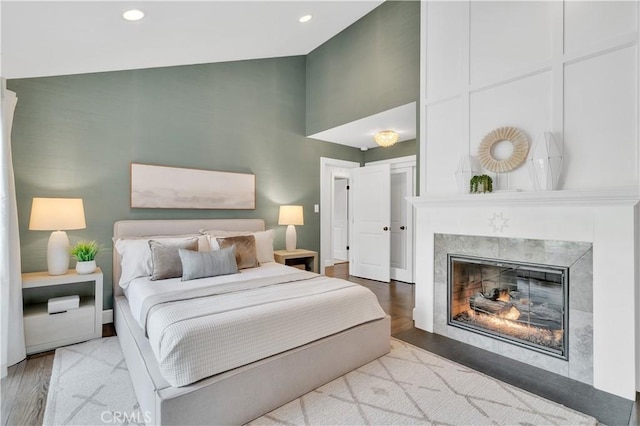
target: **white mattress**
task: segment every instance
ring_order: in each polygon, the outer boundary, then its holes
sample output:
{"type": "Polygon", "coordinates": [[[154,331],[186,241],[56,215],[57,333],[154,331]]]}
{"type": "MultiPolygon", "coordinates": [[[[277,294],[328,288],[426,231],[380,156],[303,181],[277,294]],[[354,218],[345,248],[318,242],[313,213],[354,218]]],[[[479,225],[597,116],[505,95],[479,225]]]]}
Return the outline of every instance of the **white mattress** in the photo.
{"type": "Polygon", "coordinates": [[[143,278],[132,281],[127,291],[132,314],[146,333],[164,378],[173,386],[184,386],[213,375],[271,356],[356,326],[385,316],[374,294],[364,287],[342,280],[301,271],[275,263],[268,263],[258,268],[244,270],[239,274],[182,282],[178,279],[153,281],[143,278]]]}

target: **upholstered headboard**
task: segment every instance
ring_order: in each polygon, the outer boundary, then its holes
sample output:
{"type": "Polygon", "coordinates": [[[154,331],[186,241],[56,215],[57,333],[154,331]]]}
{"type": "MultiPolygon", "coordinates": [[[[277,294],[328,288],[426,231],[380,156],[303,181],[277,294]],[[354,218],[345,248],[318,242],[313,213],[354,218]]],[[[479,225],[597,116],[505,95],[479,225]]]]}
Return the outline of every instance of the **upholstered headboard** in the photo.
{"type": "Polygon", "coordinates": [[[265,230],[265,225],[263,219],[204,219],[200,220],[127,220],[115,222],[114,227],[113,239],[114,243],[113,256],[113,268],[112,281],[114,297],[123,295],[122,289],[118,284],[121,272],[120,263],[120,256],[115,248],[115,241],[119,238],[131,237],[185,235],[186,234],[196,234],[202,229],[210,229],[234,231],[261,231],[265,230]]]}

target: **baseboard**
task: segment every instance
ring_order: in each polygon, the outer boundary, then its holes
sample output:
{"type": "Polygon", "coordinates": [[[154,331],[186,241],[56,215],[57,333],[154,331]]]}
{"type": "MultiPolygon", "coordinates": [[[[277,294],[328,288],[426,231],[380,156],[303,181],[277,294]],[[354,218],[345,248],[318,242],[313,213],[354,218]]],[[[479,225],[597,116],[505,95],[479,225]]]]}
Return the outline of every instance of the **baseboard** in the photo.
{"type": "Polygon", "coordinates": [[[114,323],[113,322],[113,309],[109,309],[107,310],[103,310],[102,313],[102,324],[114,323]]]}

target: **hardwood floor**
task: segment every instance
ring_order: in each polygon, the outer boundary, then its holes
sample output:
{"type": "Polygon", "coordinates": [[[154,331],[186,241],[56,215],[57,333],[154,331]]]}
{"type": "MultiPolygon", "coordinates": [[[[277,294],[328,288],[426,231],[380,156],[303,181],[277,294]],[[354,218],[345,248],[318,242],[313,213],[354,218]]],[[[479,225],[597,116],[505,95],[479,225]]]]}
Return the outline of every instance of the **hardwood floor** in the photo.
{"type": "MultiPolygon", "coordinates": [[[[52,369],[55,351],[49,351],[33,355],[29,355],[26,360],[8,368],[8,376],[2,379],[0,392],[2,400],[1,405],[1,425],[13,426],[20,425],[42,425],[44,412],[52,369]]],[[[105,324],[103,328],[103,337],[116,335],[113,324],[105,324]]]]}
{"type": "Polygon", "coordinates": [[[9,368],[8,376],[2,380],[1,392],[2,396],[2,425],[40,425],[42,421],[54,356],[54,352],[48,352],[37,356],[32,356],[16,365],[9,368]]]}
{"type": "MultiPolygon", "coordinates": [[[[639,404],[628,401],[596,390],[589,386],[507,359],[496,362],[497,356],[477,348],[414,328],[412,318],[414,302],[414,285],[393,281],[389,284],[348,276],[348,264],[339,264],[325,270],[326,275],[342,278],[363,285],[375,293],[382,307],[391,317],[392,335],[420,347],[541,396],[594,416],[601,422],[613,426],[638,425],[639,404]],[[498,369],[497,365],[503,363],[510,367],[498,369]]],[[[1,382],[2,408],[1,425],[41,425],[45,406],[54,356],[54,351],[27,357],[25,361],[9,368],[9,374],[1,382]]],[[[103,326],[103,337],[116,335],[112,323],[103,326]]]]}

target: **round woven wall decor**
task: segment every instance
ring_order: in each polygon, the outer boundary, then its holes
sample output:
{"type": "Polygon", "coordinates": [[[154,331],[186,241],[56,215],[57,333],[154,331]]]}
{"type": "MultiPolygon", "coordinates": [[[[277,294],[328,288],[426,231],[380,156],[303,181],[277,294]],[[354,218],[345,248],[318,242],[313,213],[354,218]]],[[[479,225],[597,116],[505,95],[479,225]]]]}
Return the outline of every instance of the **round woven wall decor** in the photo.
{"type": "Polygon", "coordinates": [[[518,129],[513,127],[502,127],[494,130],[487,134],[483,139],[478,149],[478,155],[481,165],[486,169],[495,172],[501,173],[510,171],[516,168],[524,162],[527,156],[529,146],[527,137],[518,129]],[[502,141],[509,141],[513,146],[513,152],[508,158],[501,160],[494,158],[492,154],[492,149],[495,144],[502,141]]]}

